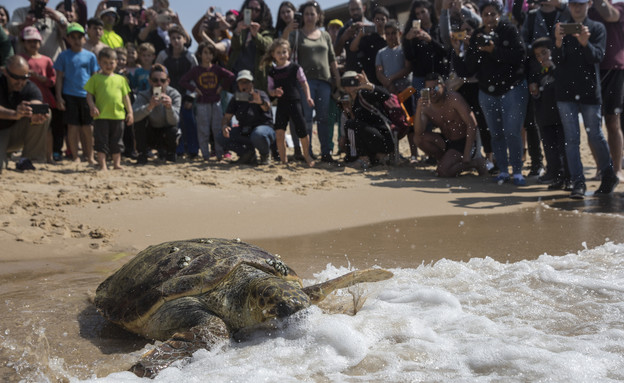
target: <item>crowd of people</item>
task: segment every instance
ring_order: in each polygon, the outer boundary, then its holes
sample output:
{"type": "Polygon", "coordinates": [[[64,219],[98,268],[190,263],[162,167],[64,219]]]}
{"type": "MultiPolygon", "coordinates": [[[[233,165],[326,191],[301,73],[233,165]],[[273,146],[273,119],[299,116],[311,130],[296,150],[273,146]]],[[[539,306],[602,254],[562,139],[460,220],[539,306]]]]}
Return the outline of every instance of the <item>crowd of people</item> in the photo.
{"type": "Polygon", "coordinates": [[[154,0],[150,7],[141,0],[101,1],[91,18],[84,0],[62,1],[53,10],[46,0],[30,0],[30,5],[15,9],[12,15],[0,5],[0,173],[15,151],[16,170],[35,170],[33,162],[84,161],[106,171],[110,159],[114,169],[122,168],[122,155],[141,165],[152,161],[205,160],[257,165],[303,161],[309,166],[359,161],[364,166],[423,160],[436,165],[440,177],[454,177],[472,169],[499,182],[525,186],[529,175],[550,189],[568,189],[571,198],[585,198],[586,186],[580,152],[580,115],[596,165],[600,186],[594,193],[611,193],[623,178],[622,108],[624,104],[624,3],[607,0],[478,0],[413,0],[403,26],[385,6],[368,7],[362,0],[348,1],[349,20],[326,20],[320,4],[312,0],[297,6],[286,0],[275,11],[276,22],[265,0],[245,0],[240,8],[222,12],[210,6],[188,33],[168,0],[154,0]],[[397,148],[402,139],[410,149],[410,159],[401,158],[397,148]],[[321,148],[312,147],[313,126],[321,148]],[[194,39],[198,44],[194,52],[189,51],[194,39]],[[290,156],[286,142],[294,147],[290,156]]]}

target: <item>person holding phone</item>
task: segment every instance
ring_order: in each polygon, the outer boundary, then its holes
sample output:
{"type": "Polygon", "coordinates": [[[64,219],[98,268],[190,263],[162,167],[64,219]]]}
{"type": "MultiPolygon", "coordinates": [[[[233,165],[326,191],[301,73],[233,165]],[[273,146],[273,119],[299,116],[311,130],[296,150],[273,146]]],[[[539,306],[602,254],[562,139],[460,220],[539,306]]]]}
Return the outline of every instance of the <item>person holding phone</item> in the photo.
{"type": "Polygon", "coordinates": [[[620,180],[615,173],[608,145],[602,131],[602,122],[601,103],[602,105],[600,74],[599,66],[604,57],[606,46],[606,30],[603,24],[588,18],[588,11],[592,4],[592,0],[571,0],[568,4],[571,20],[562,20],[566,22],[582,24],[580,33],[566,34],[560,23],[555,24],[555,45],[552,53],[554,62],[557,67],[555,72],[556,90],[555,96],[564,131],[566,155],[570,176],[573,186],[570,197],[574,199],[583,199],[587,188],[580,153],[580,126],[578,114],[582,115],[583,121],[589,144],[595,157],[601,177],[601,184],[594,194],[608,194],[612,192],[620,180]]]}
{"type": "Polygon", "coordinates": [[[31,105],[42,104],[43,97],[36,85],[30,81],[30,69],[27,62],[22,56],[14,55],[9,58],[0,76],[0,174],[4,167],[9,153],[22,149],[22,155],[16,166],[16,170],[36,170],[31,161],[44,161],[46,156],[46,134],[50,120],[49,110],[45,113],[34,113],[31,105]]]}
{"type": "Polygon", "coordinates": [[[260,165],[270,165],[270,147],[276,143],[276,136],[273,124],[273,116],[270,100],[266,92],[254,88],[254,79],[252,73],[248,70],[243,70],[237,73],[236,82],[236,97],[231,100],[223,117],[221,133],[217,138],[224,150],[234,151],[238,156],[237,164],[257,165],[256,149],[260,154],[260,165]],[[239,125],[234,127],[231,122],[235,115],[239,125]]]}
{"type": "Polygon", "coordinates": [[[361,62],[362,68],[370,81],[377,85],[382,85],[377,78],[375,61],[378,51],[387,46],[385,31],[385,27],[390,15],[388,9],[380,5],[373,10],[373,25],[364,25],[358,33],[350,45],[348,49],[354,52],[360,51],[364,54],[361,62]]]}

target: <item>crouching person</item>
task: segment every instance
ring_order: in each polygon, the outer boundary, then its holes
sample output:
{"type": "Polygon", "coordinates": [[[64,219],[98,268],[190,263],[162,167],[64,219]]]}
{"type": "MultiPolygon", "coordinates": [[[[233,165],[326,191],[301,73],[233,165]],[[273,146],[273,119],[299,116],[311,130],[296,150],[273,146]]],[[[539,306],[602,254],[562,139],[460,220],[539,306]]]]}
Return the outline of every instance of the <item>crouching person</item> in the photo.
{"type": "Polygon", "coordinates": [[[437,174],[441,177],[454,177],[467,170],[476,169],[480,175],[487,175],[486,162],[482,156],[477,156],[475,143],[477,131],[476,119],[470,107],[460,94],[447,90],[442,77],[434,72],[425,77],[425,90],[418,102],[414,123],[415,132],[414,139],[416,145],[428,155],[438,160],[437,174]],[[429,122],[440,129],[440,133],[427,131],[426,127],[429,122]]]}
{"type": "Polygon", "coordinates": [[[260,164],[265,165],[270,164],[270,155],[271,147],[275,142],[276,136],[273,124],[273,118],[270,100],[267,94],[263,91],[254,89],[253,82],[253,76],[249,70],[241,70],[236,77],[237,89],[235,96],[229,103],[222,121],[222,131],[218,138],[225,151],[235,151],[239,158],[238,163],[257,165],[256,148],[260,154],[260,164]],[[230,124],[234,115],[240,125],[234,127],[230,124]]]}
{"type": "Polygon", "coordinates": [[[35,109],[33,105],[42,103],[42,94],[35,84],[29,80],[29,67],[27,62],[23,57],[16,55],[8,59],[0,77],[0,174],[5,164],[9,153],[21,150],[23,155],[15,167],[19,170],[34,170],[35,168],[31,161],[44,161],[46,154],[46,134],[50,121],[50,114],[48,108],[41,110],[35,109]]]}
{"type": "Polygon", "coordinates": [[[150,88],[137,94],[133,107],[136,146],[138,154],[137,164],[147,164],[149,148],[156,148],[159,153],[159,157],[168,161],[175,162],[177,144],[180,134],[178,126],[181,103],[181,97],[178,91],[169,85],[170,79],[166,68],[160,64],[154,64],[151,68],[149,78],[150,88]]]}

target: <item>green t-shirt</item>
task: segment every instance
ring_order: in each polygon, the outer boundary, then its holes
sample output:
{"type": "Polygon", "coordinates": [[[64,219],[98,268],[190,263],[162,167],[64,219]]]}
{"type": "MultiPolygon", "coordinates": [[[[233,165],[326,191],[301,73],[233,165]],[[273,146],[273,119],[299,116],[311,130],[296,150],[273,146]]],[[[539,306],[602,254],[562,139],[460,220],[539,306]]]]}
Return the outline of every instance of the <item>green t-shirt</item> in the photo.
{"type": "Polygon", "coordinates": [[[125,120],[126,112],[123,100],[126,95],[130,93],[130,88],[125,77],[117,74],[112,74],[108,76],[100,73],[96,73],[88,80],[84,88],[88,93],[94,95],[96,107],[100,110],[100,115],[95,119],[125,120]]]}
{"type": "Polygon", "coordinates": [[[105,29],[101,38],[100,41],[107,45],[111,48],[113,49],[117,48],[122,47],[124,46],[124,42],[122,37],[112,30],[107,30],[105,29]]]}

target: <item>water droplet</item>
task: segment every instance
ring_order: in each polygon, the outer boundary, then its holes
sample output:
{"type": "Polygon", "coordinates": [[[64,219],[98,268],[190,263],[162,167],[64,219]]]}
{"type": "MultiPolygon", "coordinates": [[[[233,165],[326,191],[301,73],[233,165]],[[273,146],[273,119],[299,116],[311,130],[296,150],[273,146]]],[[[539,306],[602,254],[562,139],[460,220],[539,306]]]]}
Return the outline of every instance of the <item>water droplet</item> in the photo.
{"type": "Polygon", "coordinates": [[[495,87],[494,85],[490,85],[488,88],[489,93],[490,92],[494,92],[496,88],[495,87]]]}

